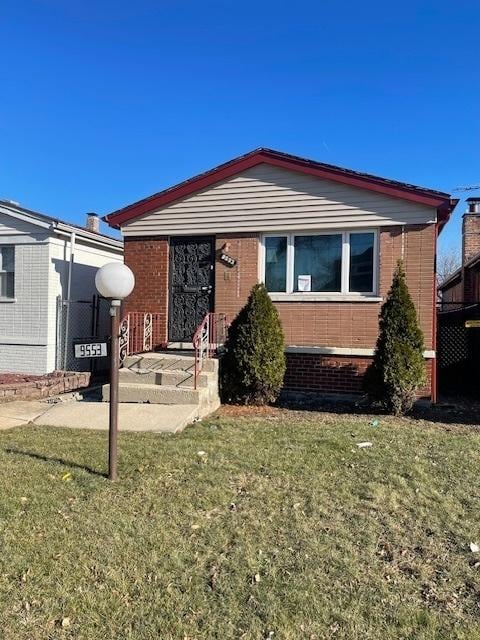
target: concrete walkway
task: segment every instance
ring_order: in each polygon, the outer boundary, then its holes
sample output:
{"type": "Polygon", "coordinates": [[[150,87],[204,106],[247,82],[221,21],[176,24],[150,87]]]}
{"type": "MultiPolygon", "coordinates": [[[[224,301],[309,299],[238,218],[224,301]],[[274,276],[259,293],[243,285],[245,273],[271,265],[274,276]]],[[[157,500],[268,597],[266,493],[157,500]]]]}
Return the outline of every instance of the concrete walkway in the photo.
{"type": "MultiPolygon", "coordinates": [[[[17,401],[0,404],[0,429],[6,429],[28,423],[40,425],[99,430],[107,430],[109,417],[109,403],[71,400],[54,404],[37,401],[17,401]]],[[[194,421],[198,411],[197,407],[193,405],[172,405],[119,403],[119,430],[124,431],[177,433],[194,421]]]]}
{"type": "Polygon", "coordinates": [[[22,425],[33,421],[51,408],[51,405],[40,401],[14,401],[12,402],[0,403],[0,430],[22,425]]]}

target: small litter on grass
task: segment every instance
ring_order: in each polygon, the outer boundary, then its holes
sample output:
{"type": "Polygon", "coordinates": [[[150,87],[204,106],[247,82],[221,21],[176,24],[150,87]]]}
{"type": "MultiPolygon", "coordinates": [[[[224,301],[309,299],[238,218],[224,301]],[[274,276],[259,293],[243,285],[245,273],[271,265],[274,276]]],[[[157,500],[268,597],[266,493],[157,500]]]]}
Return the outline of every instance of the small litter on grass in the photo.
{"type": "Polygon", "coordinates": [[[470,545],[470,549],[472,553],[478,553],[480,550],[480,546],[477,544],[473,542],[471,542],[470,545]]]}
{"type": "Polygon", "coordinates": [[[24,505],[28,500],[28,498],[24,496],[23,495],[20,499],[20,500],[24,505]]]}
{"type": "Polygon", "coordinates": [[[201,457],[207,456],[207,452],[203,451],[198,451],[197,454],[200,458],[201,457]]]}
{"type": "Polygon", "coordinates": [[[68,617],[62,617],[64,618],[60,618],[52,620],[51,620],[49,624],[53,626],[60,627],[65,629],[70,627],[71,625],[71,619],[68,617]]]}
{"type": "Polygon", "coordinates": [[[373,446],[372,442],[364,441],[366,442],[363,442],[357,443],[357,447],[360,448],[368,448],[373,446]]]}
{"type": "Polygon", "coordinates": [[[370,425],[373,427],[377,427],[379,425],[379,421],[380,420],[375,419],[371,420],[370,425]]]}
{"type": "Polygon", "coordinates": [[[62,476],[62,480],[65,481],[69,481],[71,478],[72,475],[69,471],[62,476]]]}

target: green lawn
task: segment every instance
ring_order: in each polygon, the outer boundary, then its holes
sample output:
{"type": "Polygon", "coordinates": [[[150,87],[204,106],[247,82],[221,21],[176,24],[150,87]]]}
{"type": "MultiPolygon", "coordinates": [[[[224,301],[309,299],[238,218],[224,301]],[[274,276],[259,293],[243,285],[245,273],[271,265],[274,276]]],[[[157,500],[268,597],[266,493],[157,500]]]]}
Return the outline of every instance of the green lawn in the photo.
{"type": "Polygon", "coordinates": [[[232,639],[437,639],[480,638],[480,553],[472,553],[468,545],[480,541],[480,433],[471,428],[383,418],[375,428],[368,417],[278,411],[258,417],[217,417],[197,425],[176,436],[130,434],[120,435],[120,483],[113,485],[103,477],[107,436],[100,433],[29,427],[0,432],[0,639],[31,640],[56,638],[169,640],[232,639]],[[356,442],[371,441],[374,447],[358,450],[356,442]]]}

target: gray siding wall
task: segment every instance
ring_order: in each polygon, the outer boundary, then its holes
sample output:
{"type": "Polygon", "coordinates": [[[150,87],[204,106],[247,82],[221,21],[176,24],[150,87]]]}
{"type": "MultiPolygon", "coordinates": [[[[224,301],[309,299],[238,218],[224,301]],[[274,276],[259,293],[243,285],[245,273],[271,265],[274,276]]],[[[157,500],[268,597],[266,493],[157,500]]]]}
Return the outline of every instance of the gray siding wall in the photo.
{"type": "Polygon", "coordinates": [[[21,237],[4,235],[1,239],[2,244],[15,244],[15,302],[0,301],[0,372],[27,372],[35,374],[47,373],[47,343],[48,329],[47,320],[48,298],[49,262],[48,245],[46,241],[29,244],[21,237]]]}
{"type": "Polygon", "coordinates": [[[275,167],[265,164],[260,164],[236,176],[139,218],[122,226],[124,236],[198,234],[253,231],[260,232],[294,229],[319,229],[432,223],[436,221],[436,212],[434,208],[300,173],[275,167]]]}

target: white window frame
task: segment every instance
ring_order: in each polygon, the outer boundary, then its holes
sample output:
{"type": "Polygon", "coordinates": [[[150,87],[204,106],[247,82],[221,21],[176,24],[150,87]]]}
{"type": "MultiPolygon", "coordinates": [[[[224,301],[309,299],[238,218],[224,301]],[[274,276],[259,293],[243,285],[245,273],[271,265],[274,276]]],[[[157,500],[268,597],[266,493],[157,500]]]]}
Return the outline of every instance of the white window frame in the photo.
{"type": "Polygon", "coordinates": [[[278,231],[262,234],[260,244],[259,277],[261,282],[265,283],[265,262],[266,256],[265,241],[266,237],[287,237],[287,263],[286,292],[268,292],[274,300],[298,299],[305,300],[331,300],[354,299],[366,299],[378,302],[378,275],[379,261],[378,238],[378,229],[372,228],[358,228],[354,229],[333,229],[317,231],[305,231],[297,230],[293,232],[278,231]],[[341,292],[302,292],[294,291],[294,241],[296,236],[307,236],[310,235],[314,236],[325,235],[342,235],[342,257],[341,292]],[[358,292],[349,290],[350,272],[350,236],[361,233],[372,233],[374,237],[373,282],[373,290],[369,292],[358,292]]]}
{"type": "Polygon", "coordinates": [[[8,248],[13,250],[13,261],[14,265],[13,267],[13,271],[7,271],[3,269],[0,269],[0,273],[13,273],[14,286],[13,287],[13,297],[5,296],[0,296],[0,302],[16,302],[15,293],[15,284],[16,262],[16,254],[15,245],[9,244],[0,244],[0,252],[4,248],[8,248]]]}

